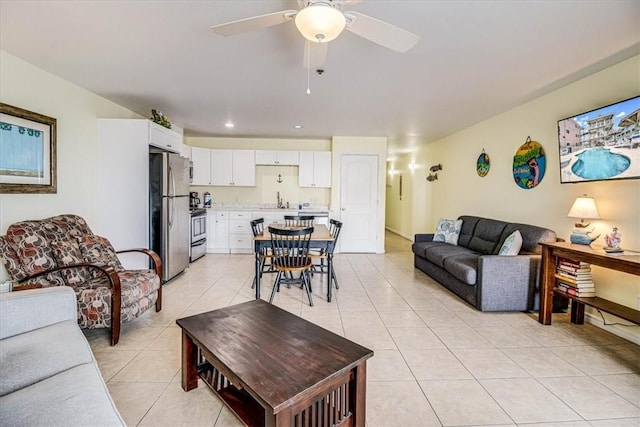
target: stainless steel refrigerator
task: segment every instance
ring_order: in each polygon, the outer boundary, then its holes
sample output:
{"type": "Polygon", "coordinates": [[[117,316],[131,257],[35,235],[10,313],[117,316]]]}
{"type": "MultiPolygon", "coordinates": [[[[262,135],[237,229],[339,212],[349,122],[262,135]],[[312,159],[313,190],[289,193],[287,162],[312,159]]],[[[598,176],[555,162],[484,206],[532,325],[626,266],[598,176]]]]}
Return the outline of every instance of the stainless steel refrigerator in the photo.
{"type": "Polygon", "coordinates": [[[151,151],[149,155],[150,221],[150,247],[161,256],[163,267],[163,282],[168,281],[185,270],[189,263],[189,248],[190,242],[189,227],[190,223],[189,200],[189,160],[175,154],[151,151]]]}

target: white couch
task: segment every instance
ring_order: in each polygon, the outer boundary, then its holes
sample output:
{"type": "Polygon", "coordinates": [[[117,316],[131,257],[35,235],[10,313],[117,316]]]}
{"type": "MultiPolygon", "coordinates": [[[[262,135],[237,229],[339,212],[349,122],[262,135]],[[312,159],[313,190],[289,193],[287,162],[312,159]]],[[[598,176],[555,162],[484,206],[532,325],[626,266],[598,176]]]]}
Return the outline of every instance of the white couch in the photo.
{"type": "Polygon", "coordinates": [[[125,426],[124,422],[112,400],[87,341],[77,324],[76,296],[71,288],[62,286],[0,294],[0,423],[4,426],[125,426]]]}

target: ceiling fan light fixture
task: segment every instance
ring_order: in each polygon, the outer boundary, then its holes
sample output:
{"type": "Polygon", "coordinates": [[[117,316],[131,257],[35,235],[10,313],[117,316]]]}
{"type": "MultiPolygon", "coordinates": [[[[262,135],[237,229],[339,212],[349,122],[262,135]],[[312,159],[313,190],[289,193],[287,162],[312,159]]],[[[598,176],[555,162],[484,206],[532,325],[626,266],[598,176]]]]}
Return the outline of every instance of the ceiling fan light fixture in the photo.
{"type": "Polygon", "coordinates": [[[323,3],[316,3],[305,8],[298,12],[295,18],[295,23],[302,36],[313,42],[322,43],[331,41],[338,37],[344,29],[346,24],[346,19],[343,13],[331,5],[323,3]]]}

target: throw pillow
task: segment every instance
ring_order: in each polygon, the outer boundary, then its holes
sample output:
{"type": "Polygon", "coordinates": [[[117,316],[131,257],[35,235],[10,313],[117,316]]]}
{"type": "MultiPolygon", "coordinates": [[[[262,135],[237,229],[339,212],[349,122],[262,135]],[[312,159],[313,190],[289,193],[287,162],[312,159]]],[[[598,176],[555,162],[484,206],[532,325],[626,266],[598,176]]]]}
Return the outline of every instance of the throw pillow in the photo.
{"type": "Polygon", "coordinates": [[[450,220],[441,218],[438,222],[434,236],[433,241],[439,242],[443,242],[454,245],[457,245],[459,236],[461,230],[462,224],[462,220],[450,220]]]}
{"type": "MultiPolygon", "coordinates": [[[[75,240],[67,240],[63,241],[56,241],[51,243],[58,267],[62,267],[71,265],[84,263],[78,242],[75,240]]],[[[67,269],[61,271],[68,285],[73,286],[77,286],[82,284],[91,279],[90,269],[85,267],[78,267],[67,269]]]]}
{"type": "Polygon", "coordinates": [[[498,254],[499,255],[511,256],[518,255],[522,246],[523,241],[521,233],[517,230],[516,230],[506,238],[498,254]]]}
{"type": "MultiPolygon", "coordinates": [[[[104,265],[112,267],[119,272],[124,270],[119,260],[115,250],[107,238],[95,235],[88,235],[78,238],[79,247],[84,261],[91,264],[104,265]]],[[[102,275],[101,271],[94,269],[92,269],[91,273],[94,278],[102,275]]]]}

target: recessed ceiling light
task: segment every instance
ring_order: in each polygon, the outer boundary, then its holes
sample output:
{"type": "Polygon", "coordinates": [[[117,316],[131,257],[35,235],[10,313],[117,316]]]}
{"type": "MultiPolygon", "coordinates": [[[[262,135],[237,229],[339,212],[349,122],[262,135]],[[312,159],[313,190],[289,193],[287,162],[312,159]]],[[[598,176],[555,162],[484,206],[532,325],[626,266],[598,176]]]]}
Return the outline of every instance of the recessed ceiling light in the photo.
{"type": "Polygon", "coordinates": [[[303,125],[293,125],[293,128],[296,129],[302,129],[303,127],[303,125]]]}
{"type": "Polygon", "coordinates": [[[234,128],[234,123],[230,122],[227,122],[223,125],[227,128],[234,128]]]}

